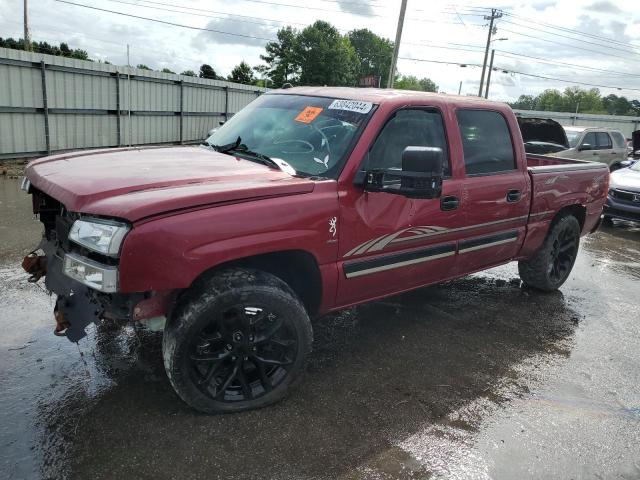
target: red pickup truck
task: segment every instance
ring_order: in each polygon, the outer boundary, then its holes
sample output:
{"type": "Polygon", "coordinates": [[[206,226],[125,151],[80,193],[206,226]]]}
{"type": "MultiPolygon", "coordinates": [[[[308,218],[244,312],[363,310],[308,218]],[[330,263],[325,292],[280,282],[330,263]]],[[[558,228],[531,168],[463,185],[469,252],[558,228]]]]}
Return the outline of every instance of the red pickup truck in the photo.
{"type": "Polygon", "coordinates": [[[88,324],[105,318],[164,326],[163,353],[167,375],[180,398],[203,412],[230,412],[264,406],[279,400],[301,376],[312,342],[311,318],[354,305],[518,260],[521,278],[526,286],[546,291],[557,289],[568,277],[577,255],[580,236],[596,230],[607,194],[609,173],[605,164],[526,155],[517,120],[508,106],[476,98],[388,90],[328,88],[281,89],[261,96],[219,128],[200,146],[125,148],[55,155],[30,162],[23,187],[32,194],[34,211],[45,226],[39,251],[24,260],[33,281],[46,274],[45,287],[58,295],[55,309],[56,331],[76,342],[88,324]]]}

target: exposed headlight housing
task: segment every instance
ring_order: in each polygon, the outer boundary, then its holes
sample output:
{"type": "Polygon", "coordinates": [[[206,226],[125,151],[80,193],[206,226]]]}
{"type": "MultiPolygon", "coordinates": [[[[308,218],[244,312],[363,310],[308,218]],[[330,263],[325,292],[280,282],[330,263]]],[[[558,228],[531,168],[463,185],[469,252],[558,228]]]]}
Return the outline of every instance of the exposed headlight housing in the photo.
{"type": "Polygon", "coordinates": [[[93,218],[77,219],[72,226],[69,235],[70,240],[95,252],[114,257],[118,256],[123,239],[130,229],[128,225],[120,222],[106,220],[93,218]]]}
{"type": "Polygon", "coordinates": [[[63,270],[64,274],[96,290],[107,293],[112,293],[117,292],[118,286],[118,269],[114,266],[104,265],[81,256],[71,253],[64,256],[63,270]]]}
{"type": "Polygon", "coordinates": [[[29,193],[31,185],[31,184],[30,180],[26,177],[23,177],[22,180],[21,185],[21,189],[26,192],[29,193]]]}

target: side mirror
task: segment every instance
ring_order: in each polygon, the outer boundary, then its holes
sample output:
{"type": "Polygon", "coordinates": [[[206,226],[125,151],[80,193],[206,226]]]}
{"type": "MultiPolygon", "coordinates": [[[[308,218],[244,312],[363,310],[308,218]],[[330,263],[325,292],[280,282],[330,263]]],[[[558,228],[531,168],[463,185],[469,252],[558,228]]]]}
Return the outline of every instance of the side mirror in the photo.
{"type": "Polygon", "coordinates": [[[443,149],[436,147],[407,146],[403,152],[402,157],[402,170],[392,169],[366,171],[365,178],[365,188],[370,191],[378,191],[401,195],[411,198],[431,199],[440,197],[442,192],[444,156],[443,149]]]}
{"type": "Polygon", "coordinates": [[[581,151],[586,151],[593,150],[593,149],[592,145],[587,143],[582,143],[584,144],[581,144],[578,150],[581,151]]]}

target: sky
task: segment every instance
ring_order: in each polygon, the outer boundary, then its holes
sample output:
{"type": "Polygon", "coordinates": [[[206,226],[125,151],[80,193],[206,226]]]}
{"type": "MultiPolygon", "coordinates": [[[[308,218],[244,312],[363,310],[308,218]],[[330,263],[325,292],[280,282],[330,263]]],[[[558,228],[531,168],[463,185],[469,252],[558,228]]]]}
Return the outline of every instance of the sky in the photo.
{"type": "MultiPolygon", "coordinates": [[[[490,99],[510,101],[523,94],[535,95],[548,88],[563,89],[574,84],[587,89],[597,84],[604,95],[612,93],[640,100],[640,13],[634,0],[532,0],[528,1],[498,0],[493,4],[472,0],[463,0],[458,4],[442,1],[408,0],[397,69],[401,74],[432,78],[444,93],[477,94],[483,60],[488,31],[487,8],[499,8],[505,14],[496,21],[497,31],[490,46],[496,50],[494,65],[499,70],[492,72],[490,99]]],[[[380,35],[394,40],[401,0],[180,0],[64,0],[77,5],[54,0],[33,0],[28,3],[31,39],[53,43],[67,42],[70,47],[87,50],[91,58],[127,65],[126,52],[129,43],[131,65],[145,64],[155,69],[169,68],[178,72],[189,69],[196,71],[202,63],[211,64],[218,74],[227,75],[242,59],[254,66],[259,65],[266,41],[274,38],[278,29],[288,25],[301,29],[317,20],[327,20],[344,33],[356,28],[367,28],[380,35]],[[85,5],[191,27],[187,28],[78,6],[85,5]]],[[[23,0],[0,0],[0,37],[22,38],[23,32],[23,0]]]]}

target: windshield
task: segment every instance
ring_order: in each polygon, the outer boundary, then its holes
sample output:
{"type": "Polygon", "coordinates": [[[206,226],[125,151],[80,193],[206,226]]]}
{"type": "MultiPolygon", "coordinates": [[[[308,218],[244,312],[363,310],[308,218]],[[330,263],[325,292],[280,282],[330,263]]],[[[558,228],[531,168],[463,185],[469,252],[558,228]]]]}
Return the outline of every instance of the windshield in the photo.
{"type": "Polygon", "coordinates": [[[569,144],[571,148],[575,148],[582,133],[582,132],[578,131],[566,131],[566,133],[569,143],[569,144]]]}
{"type": "MultiPolygon", "coordinates": [[[[282,159],[301,175],[318,175],[336,178],[349,151],[373,111],[373,104],[366,102],[294,95],[266,94],[257,99],[235,115],[210,136],[205,142],[211,145],[220,146],[232,144],[239,139],[245,149],[274,159],[282,159]]],[[[243,155],[242,151],[233,150],[233,154],[243,155]]]]}

